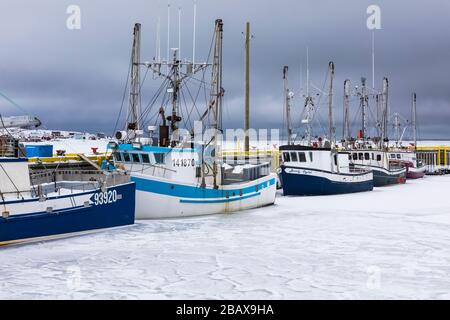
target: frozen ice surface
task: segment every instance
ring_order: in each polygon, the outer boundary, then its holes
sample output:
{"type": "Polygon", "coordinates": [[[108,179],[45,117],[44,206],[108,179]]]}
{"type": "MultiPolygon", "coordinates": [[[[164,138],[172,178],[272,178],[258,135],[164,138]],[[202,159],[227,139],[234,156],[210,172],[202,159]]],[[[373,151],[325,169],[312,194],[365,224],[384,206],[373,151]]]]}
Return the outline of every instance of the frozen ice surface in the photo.
{"type": "Polygon", "coordinates": [[[67,298],[98,299],[147,298],[192,299],[196,298],[229,299],[320,299],[408,299],[450,299],[450,176],[437,176],[415,181],[408,180],[406,185],[378,188],[371,192],[358,194],[320,197],[283,197],[279,194],[275,206],[244,212],[184,219],[139,222],[134,226],[60,240],[0,248],[0,299],[63,299],[67,298]]]}

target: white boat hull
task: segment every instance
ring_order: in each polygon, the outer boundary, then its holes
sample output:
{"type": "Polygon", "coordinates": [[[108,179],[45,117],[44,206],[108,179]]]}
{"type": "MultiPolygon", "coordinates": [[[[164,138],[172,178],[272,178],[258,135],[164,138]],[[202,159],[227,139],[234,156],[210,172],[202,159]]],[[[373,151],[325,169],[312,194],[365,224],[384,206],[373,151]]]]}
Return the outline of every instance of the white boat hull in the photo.
{"type": "Polygon", "coordinates": [[[136,219],[153,219],[186,217],[213,214],[226,213],[256,208],[268,205],[273,204],[275,200],[276,190],[276,174],[271,174],[259,179],[244,183],[222,186],[216,190],[210,187],[202,188],[198,185],[180,184],[153,177],[149,178],[144,175],[133,175],[132,180],[136,182],[137,191],[136,194],[136,219]]]}

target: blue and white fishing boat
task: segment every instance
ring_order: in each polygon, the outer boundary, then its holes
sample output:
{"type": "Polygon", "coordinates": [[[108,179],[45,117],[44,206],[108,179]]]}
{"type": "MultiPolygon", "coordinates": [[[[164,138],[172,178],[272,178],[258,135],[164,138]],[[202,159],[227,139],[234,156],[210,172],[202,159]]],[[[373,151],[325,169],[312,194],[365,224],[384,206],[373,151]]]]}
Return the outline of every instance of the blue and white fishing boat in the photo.
{"type": "MultiPolygon", "coordinates": [[[[345,149],[351,154],[350,159],[352,164],[358,168],[372,170],[374,179],[374,187],[380,187],[389,185],[404,184],[406,181],[407,168],[403,166],[401,162],[393,161],[389,157],[389,152],[388,125],[387,121],[388,115],[388,79],[384,77],[382,91],[378,96],[381,100],[381,112],[380,119],[376,119],[379,123],[381,136],[375,140],[366,137],[367,131],[367,118],[369,97],[366,86],[366,78],[361,78],[360,106],[362,119],[362,125],[359,131],[357,140],[353,140],[348,137],[348,116],[344,120],[344,139],[343,140],[345,149]]],[[[348,115],[349,84],[346,80],[345,89],[345,102],[346,107],[344,113],[348,115]]]]}
{"type": "Polygon", "coordinates": [[[352,164],[356,167],[362,169],[366,168],[373,171],[374,181],[374,187],[380,187],[389,185],[404,184],[406,181],[407,168],[403,166],[401,162],[393,161],[389,160],[389,154],[387,151],[374,149],[357,149],[347,151],[351,154],[352,164]]]}
{"type": "Polygon", "coordinates": [[[231,212],[260,207],[274,203],[276,190],[276,176],[270,173],[270,165],[241,166],[229,167],[217,167],[217,179],[214,183],[214,174],[202,175],[203,168],[201,161],[201,153],[194,149],[186,148],[152,146],[120,143],[114,151],[114,157],[116,165],[124,168],[130,172],[131,178],[136,184],[136,215],[138,219],[169,218],[231,212]],[[249,172],[256,172],[253,176],[249,172]],[[241,171],[236,174],[232,172],[241,171]]]}
{"type": "MultiPolygon", "coordinates": [[[[129,172],[132,181],[136,182],[136,219],[169,218],[232,212],[274,204],[276,191],[276,175],[270,172],[270,163],[240,164],[227,164],[220,155],[220,144],[222,101],[224,91],[222,87],[222,20],[216,20],[214,36],[213,63],[181,62],[177,56],[178,50],[174,49],[173,60],[141,64],[139,60],[140,54],[140,24],[135,24],[130,83],[130,98],[127,123],[125,129],[116,133],[117,142],[110,143],[115,165],[129,172]],[[195,73],[205,73],[205,68],[212,66],[212,80],[208,84],[210,92],[206,94],[209,98],[207,109],[199,119],[203,127],[213,132],[208,137],[204,136],[198,140],[190,130],[182,137],[178,124],[182,119],[180,98],[183,94],[181,89],[195,73]],[[166,85],[158,94],[165,95],[157,116],[160,125],[147,126],[148,136],[144,137],[144,118],[149,110],[140,111],[140,95],[139,68],[143,65],[163,79],[166,85]],[[171,115],[166,118],[165,113],[168,104],[171,108],[171,115]],[[159,138],[153,138],[153,133],[159,130],[159,138]],[[170,121],[170,126],[165,124],[170,121]]],[[[208,82],[202,79],[201,85],[208,82]]]]}
{"type": "MultiPolygon", "coordinates": [[[[287,124],[288,124],[288,145],[279,147],[281,158],[281,162],[279,173],[284,195],[327,195],[368,191],[373,190],[373,175],[371,170],[357,168],[351,164],[349,154],[345,152],[338,152],[335,147],[335,144],[327,141],[328,147],[323,147],[317,143],[311,143],[311,126],[312,112],[314,112],[313,98],[308,93],[306,99],[307,116],[303,123],[307,124],[308,142],[306,146],[291,144],[292,131],[290,123],[290,101],[293,96],[288,87],[287,74],[288,68],[284,67],[283,72],[283,76],[285,84],[287,124]]],[[[329,133],[330,141],[332,141],[333,132],[332,111],[332,94],[334,70],[334,64],[330,61],[329,66],[330,85],[329,100],[329,133]]]]}
{"type": "MultiPolygon", "coordinates": [[[[8,137],[2,137],[0,141],[0,203],[1,207],[0,228],[0,245],[4,245],[39,240],[46,240],[64,236],[75,235],[107,228],[119,227],[134,224],[135,184],[129,181],[129,177],[115,172],[106,173],[98,172],[94,175],[90,174],[85,177],[94,181],[60,180],[55,172],[50,173],[45,172],[38,176],[30,174],[27,159],[20,157],[18,141],[8,137]],[[53,181],[35,184],[34,180],[45,180],[46,177],[52,177],[53,181]]],[[[83,172],[77,171],[75,177],[82,178],[83,172]]],[[[70,171],[65,171],[64,176],[68,175],[70,171]]]]}
{"type": "Polygon", "coordinates": [[[296,145],[288,145],[280,147],[280,152],[282,156],[282,163],[280,167],[280,178],[282,185],[284,195],[327,195],[371,191],[374,185],[372,171],[358,168],[352,165],[349,160],[349,154],[345,152],[338,152],[330,148],[318,148],[296,145]]]}

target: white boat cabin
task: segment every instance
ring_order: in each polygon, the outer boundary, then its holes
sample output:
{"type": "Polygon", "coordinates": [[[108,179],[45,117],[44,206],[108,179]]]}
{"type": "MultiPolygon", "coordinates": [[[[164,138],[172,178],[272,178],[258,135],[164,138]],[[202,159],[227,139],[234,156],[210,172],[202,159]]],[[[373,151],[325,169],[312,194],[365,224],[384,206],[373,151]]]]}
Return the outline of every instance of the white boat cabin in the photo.
{"type": "Polygon", "coordinates": [[[113,153],[114,161],[117,167],[127,170],[130,174],[138,173],[150,176],[168,179],[174,181],[191,183],[201,178],[201,164],[197,150],[190,148],[173,148],[134,144],[119,144],[113,153]]]}
{"type": "Polygon", "coordinates": [[[292,145],[288,146],[284,146],[280,147],[281,157],[281,161],[284,166],[323,171],[339,173],[348,173],[353,170],[350,166],[349,155],[347,152],[338,152],[329,148],[316,148],[304,146],[297,146],[292,145]]]}
{"type": "Polygon", "coordinates": [[[364,149],[358,150],[348,150],[349,155],[349,159],[352,163],[357,165],[375,167],[379,167],[383,168],[387,170],[394,169],[401,169],[401,164],[393,162],[389,155],[389,153],[381,150],[369,149],[364,149]]]}

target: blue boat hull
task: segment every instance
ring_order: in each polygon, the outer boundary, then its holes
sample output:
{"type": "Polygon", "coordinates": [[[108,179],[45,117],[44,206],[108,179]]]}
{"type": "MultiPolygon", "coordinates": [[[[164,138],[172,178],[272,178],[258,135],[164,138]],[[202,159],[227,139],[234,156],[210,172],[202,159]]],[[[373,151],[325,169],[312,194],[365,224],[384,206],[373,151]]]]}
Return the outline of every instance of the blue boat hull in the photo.
{"type": "Polygon", "coordinates": [[[121,196],[116,202],[98,205],[91,204],[87,207],[82,206],[80,207],[70,208],[51,213],[43,212],[19,215],[13,215],[7,218],[0,217],[0,245],[25,241],[35,239],[51,237],[80,232],[97,230],[134,224],[135,212],[135,183],[129,183],[122,185],[108,188],[108,191],[116,190],[121,196]]]}
{"type": "Polygon", "coordinates": [[[283,165],[281,168],[280,178],[282,185],[284,195],[296,195],[300,196],[315,195],[329,195],[351,193],[369,191],[373,190],[373,179],[369,179],[365,181],[357,182],[337,182],[323,177],[307,174],[295,173],[297,174],[286,173],[285,168],[283,165]]]}

